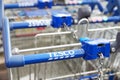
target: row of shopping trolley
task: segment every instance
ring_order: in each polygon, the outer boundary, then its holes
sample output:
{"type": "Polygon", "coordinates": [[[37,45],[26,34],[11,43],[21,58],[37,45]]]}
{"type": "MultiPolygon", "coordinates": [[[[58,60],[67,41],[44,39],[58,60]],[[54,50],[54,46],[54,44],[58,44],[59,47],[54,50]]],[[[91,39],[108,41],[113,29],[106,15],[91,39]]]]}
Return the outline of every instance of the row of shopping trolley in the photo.
{"type": "MultiPolygon", "coordinates": [[[[120,75],[119,68],[120,61],[119,59],[120,55],[119,54],[119,39],[120,34],[118,29],[120,28],[119,26],[111,27],[107,27],[109,23],[101,23],[104,22],[111,22],[120,21],[119,16],[106,17],[101,17],[83,18],[79,20],[73,17],[68,11],[62,9],[50,10],[52,9],[36,10],[36,9],[31,11],[25,12],[30,16],[36,16],[34,15],[40,16],[39,18],[31,19],[25,18],[27,17],[22,17],[24,21],[13,21],[7,17],[4,16],[4,9],[7,9],[3,3],[3,0],[0,0],[0,27],[2,32],[2,36],[4,51],[6,67],[8,68],[9,79],[12,80],[114,80],[118,79],[119,80],[119,73],[120,75]],[[23,34],[27,31],[27,30],[39,28],[40,27],[44,28],[43,29],[36,33],[32,35],[22,36],[15,36],[15,31],[20,29],[23,34]],[[26,28],[28,29],[24,32],[23,28],[24,29],[27,29],[26,28]]],[[[43,7],[43,3],[49,7],[51,5],[47,5],[49,2],[49,0],[45,1],[43,0],[39,0],[39,7],[43,7]]],[[[8,9],[21,7],[22,8],[26,6],[21,6],[17,4],[8,4],[7,7],[12,6],[8,9]]],[[[38,5],[27,5],[28,8],[29,7],[35,7],[38,5]]],[[[109,25],[111,26],[116,24],[110,23],[109,25]]],[[[78,9],[82,11],[84,9],[78,9]]],[[[50,0],[51,3],[52,0],[50,0]]]]}

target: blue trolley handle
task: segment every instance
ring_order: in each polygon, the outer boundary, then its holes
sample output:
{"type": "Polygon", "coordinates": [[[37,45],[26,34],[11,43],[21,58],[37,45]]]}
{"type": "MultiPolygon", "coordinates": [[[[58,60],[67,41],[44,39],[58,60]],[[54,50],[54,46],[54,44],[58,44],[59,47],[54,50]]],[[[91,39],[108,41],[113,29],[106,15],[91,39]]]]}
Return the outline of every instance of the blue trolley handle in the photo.
{"type": "Polygon", "coordinates": [[[9,9],[20,8],[27,8],[38,7],[38,4],[33,3],[35,4],[32,5],[22,6],[21,7],[19,3],[13,3],[11,4],[5,4],[4,7],[5,9],[9,9]]]}
{"type": "MultiPolygon", "coordinates": [[[[33,26],[33,24],[31,27],[29,22],[24,22],[20,21],[22,22],[11,22],[10,24],[10,28],[11,30],[18,29],[31,28],[44,27],[48,26],[46,25],[37,25],[33,26]]],[[[119,22],[120,20],[120,16],[114,16],[112,17],[107,17],[103,18],[101,17],[102,20],[99,20],[99,19],[95,21],[90,21],[90,23],[97,23],[110,22],[119,22]]],[[[73,21],[72,25],[73,23],[73,25],[78,23],[74,22],[76,21],[72,19],[73,21]]],[[[1,29],[1,28],[0,27],[0,29],[1,29]]]]}
{"type": "MultiPolygon", "coordinates": [[[[58,4],[50,3],[52,7],[53,6],[63,6],[76,5],[87,5],[85,4],[92,6],[90,7],[94,9],[94,8],[96,4],[101,12],[103,11],[103,8],[101,4],[98,0],[83,0],[83,1],[77,4],[58,4]]],[[[6,4],[4,6],[5,9],[9,9],[18,8],[28,8],[35,7],[42,8],[44,7],[41,7],[46,5],[41,5],[43,4],[39,3],[39,0],[38,1],[37,3],[33,3],[29,5],[30,4],[23,3],[23,5],[20,3],[6,4]]]]}
{"type": "Polygon", "coordinates": [[[85,52],[84,51],[83,49],[70,50],[66,51],[55,52],[47,53],[38,54],[22,55],[12,55],[11,49],[12,51],[11,47],[10,32],[9,22],[7,18],[5,18],[4,21],[3,34],[2,32],[3,36],[4,50],[5,58],[5,62],[7,67],[9,68],[16,67],[20,67],[25,65],[38,63],[47,62],[53,61],[64,60],[68,59],[77,58],[83,57],[85,52]]]}

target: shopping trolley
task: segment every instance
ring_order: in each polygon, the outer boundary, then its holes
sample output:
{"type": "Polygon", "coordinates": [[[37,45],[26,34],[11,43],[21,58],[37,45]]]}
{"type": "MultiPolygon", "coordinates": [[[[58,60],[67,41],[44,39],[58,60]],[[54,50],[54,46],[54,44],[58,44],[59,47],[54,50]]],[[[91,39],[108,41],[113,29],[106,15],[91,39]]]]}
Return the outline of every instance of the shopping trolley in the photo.
{"type": "MultiPolygon", "coordinates": [[[[24,43],[25,39],[23,39],[23,43],[18,43],[21,44],[25,44],[25,45],[30,44],[28,49],[24,49],[25,47],[16,46],[12,47],[11,46],[11,41],[12,35],[10,38],[10,28],[14,30],[14,29],[25,28],[35,27],[38,25],[33,25],[29,27],[29,24],[23,23],[26,25],[19,25],[22,24],[18,22],[17,25],[12,25],[17,23],[13,22],[15,23],[9,23],[9,20],[6,18],[0,18],[2,23],[4,20],[4,27],[2,28],[3,32],[4,50],[6,62],[6,66],[8,67],[10,77],[8,77],[12,80],[27,80],[25,79],[34,80],[56,80],[61,79],[59,80],[69,79],[67,80],[81,79],[80,76],[97,73],[96,77],[102,80],[103,80],[104,73],[105,74],[111,77],[109,74],[111,71],[108,65],[111,65],[108,63],[106,63],[110,60],[105,60],[102,58],[106,57],[106,58],[110,57],[110,42],[108,41],[115,41],[113,40],[96,39],[82,38],[79,41],[79,37],[81,37],[81,34],[80,36],[76,35],[79,34],[78,29],[71,28],[72,22],[71,24],[72,19],[69,15],[65,16],[68,18],[64,18],[58,17],[58,14],[57,17],[53,15],[52,22],[50,19],[50,22],[55,23],[51,25],[53,26],[52,31],[48,32],[42,33],[37,34],[25,42],[24,43]],[[92,61],[85,61],[88,60],[95,60],[93,59],[98,59],[98,62],[96,61],[90,62],[92,61]],[[59,19],[58,23],[54,22],[54,19],[57,20],[59,19]],[[107,66],[103,65],[103,61],[104,61],[107,66]],[[93,64],[93,63],[97,63],[99,63],[94,65],[93,64]],[[98,54],[99,52],[104,54],[98,54]],[[58,61],[60,60],[66,60],[64,61],[58,61]],[[103,66],[105,66],[105,69],[103,69],[103,66]],[[78,46],[79,47],[74,47],[74,46],[78,46]],[[73,59],[74,58],[79,58],[77,59],[73,59]],[[52,61],[56,61],[57,62],[52,62],[52,61]],[[93,70],[94,71],[89,71],[89,70],[93,70]],[[69,60],[67,59],[71,59],[72,60],[69,60]],[[88,69],[88,72],[84,72],[87,71],[88,69]],[[48,47],[44,47],[46,46],[48,46],[48,47]],[[83,59],[80,58],[83,57],[83,59]],[[63,20],[66,19],[65,21],[63,20]]],[[[116,28],[117,27],[112,28],[92,29],[88,29],[90,28],[86,27],[87,31],[87,35],[85,36],[84,34],[84,37],[89,37],[88,31],[96,31],[112,29],[116,28]]],[[[115,49],[119,48],[113,47],[112,49],[113,53],[115,49]]],[[[90,79],[94,77],[94,76],[89,75],[90,79]]],[[[88,20],[86,19],[81,19],[84,20],[88,22],[88,20]]],[[[17,39],[12,41],[17,42],[17,39]]],[[[48,30],[50,30],[50,27],[48,27],[48,30]]],[[[1,8],[3,8],[2,6],[1,4],[1,8]]],[[[79,25],[81,22],[80,20],[79,25]]],[[[0,16],[3,17],[3,16],[4,15],[0,16]]],[[[107,79],[106,76],[105,79],[107,79]]],[[[114,73],[117,74],[119,73],[114,73]]]]}

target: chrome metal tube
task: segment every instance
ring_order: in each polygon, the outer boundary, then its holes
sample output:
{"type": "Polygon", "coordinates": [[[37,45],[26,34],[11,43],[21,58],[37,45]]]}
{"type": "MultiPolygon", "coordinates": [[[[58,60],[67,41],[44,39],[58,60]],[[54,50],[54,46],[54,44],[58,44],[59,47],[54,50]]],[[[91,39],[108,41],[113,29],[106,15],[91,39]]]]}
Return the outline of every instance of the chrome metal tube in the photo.
{"type": "Polygon", "coordinates": [[[81,43],[76,43],[72,44],[68,44],[55,46],[42,47],[37,48],[25,49],[21,50],[17,50],[16,54],[17,53],[28,52],[41,50],[52,49],[58,48],[69,47],[77,46],[81,46],[81,43]]]}
{"type": "MultiPolygon", "coordinates": [[[[60,32],[48,33],[38,34],[34,36],[36,37],[44,36],[55,35],[63,35],[73,33],[71,31],[67,31],[65,32],[60,32]]],[[[74,31],[74,32],[78,32],[76,31],[78,30],[74,31]]]]}
{"type": "Polygon", "coordinates": [[[112,27],[102,28],[92,29],[88,29],[88,32],[99,31],[109,30],[116,29],[120,29],[120,26],[115,26],[117,27],[112,27]]]}
{"type": "MultiPolygon", "coordinates": [[[[75,74],[69,74],[71,75],[67,75],[58,77],[46,79],[47,80],[53,80],[66,78],[70,77],[74,77],[75,74]]],[[[80,73],[76,73],[76,76],[84,75],[96,73],[98,72],[98,70],[94,70],[92,71],[84,72],[80,73]]],[[[103,71],[107,71],[111,69],[103,69],[103,71]]]]}
{"type": "MultiPolygon", "coordinates": [[[[43,47],[35,48],[27,49],[17,50],[16,54],[17,53],[28,52],[41,50],[54,49],[59,48],[68,47],[79,46],[83,45],[80,43],[76,43],[72,44],[68,44],[62,45],[53,46],[43,47]]],[[[107,40],[111,42],[114,41],[116,40],[114,39],[110,39],[112,40],[107,40]]]]}

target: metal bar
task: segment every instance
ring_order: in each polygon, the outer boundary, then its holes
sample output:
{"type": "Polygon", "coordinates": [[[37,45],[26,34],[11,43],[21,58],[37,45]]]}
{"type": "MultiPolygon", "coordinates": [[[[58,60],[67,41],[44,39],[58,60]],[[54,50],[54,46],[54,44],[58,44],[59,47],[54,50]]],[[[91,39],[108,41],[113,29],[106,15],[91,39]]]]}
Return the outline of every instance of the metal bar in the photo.
{"type": "MultiPolygon", "coordinates": [[[[91,71],[79,73],[76,73],[76,76],[86,75],[91,74],[97,73],[98,71],[99,70],[95,70],[91,71]]],[[[70,77],[74,77],[75,74],[69,74],[71,75],[67,75],[58,77],[46,79],[47,80],[53,80],[66,78],[70,77]]],[[[107,71],[111,69],[103,69],[103,71],[107,71]]]]}
{"type": "MultiPolygon", "coordinates": [[[[55,35],[63,35],[73,33],[71,31],[67,31],[65,32],[60,32],[50,33],[38,34],[34,36],[36,37],[44,36],[55,35]]],[[[77,30],[73,31],[76,32],[77,32],[77,30]]]]}
{"type": "Polygon", "coordinates": [[[102,28],[92,29],[88,29],[89,32],[98,31],[110,30],[115,29],[120,29],[120,26],[115,26],[117,27],[112,27],[102,28]]]}
{"type": "Polygon", "coordinates": [[[0,0],[0,28],[2,28],[3,24],[2,26],[3,22],[4,12],[3,0],[0,0]]]}
{"type": "Polygon", "coordinates": [[[60,48],[67,47],[80,46],[82,44],[80,43],[75,43],[73,44],[68,44],[64,45],[52,46],[45,47],[35,48],[28,49],[18,50],[16,53],[28,52],[41,50],[51,49],[60,48]]]}
{"type": "Polygon", "coordinates": [[[10,68],[11,69],[7,69],[9,74],[8,75],[9,80],[13,80],[13,78],[12,69],[10,68]]]}
{"type": "MultiPolygon", "coordinates": [[[[62,79],[70,77],[74,77],[75,74],[71,74],[69,75],[63,76],[52,78],[45,79],[47,80],[51,80],[62,79]]],[[[93,71],[86,72],[78,73],[75,75],[77,76],[85,75],[97,73],[99,71],[95,70],[93,71]]],[[[105,76],[106,77],[115,75],[119,75],[120,73],[120,72],[116,72],[116,73],[105,74],[103,77],[105,76]]],[[[106,69],[102,70],[104,71],[108,71],[109,69],[108,70],[106,69]]],[[[95,78],[97,78],[96,76],[95,78]]]]}
{"type": "MultiPolygon", "coordinates": [[[[114,73],[108,73],[102,76],[103,77],[109,77],[109,80],[114,80],[114,75],[119,75],[120,73],[120,72],[116,72],[114,73]]],[[[99,75],[98,74],[94,74],[92,75],[84,76],[79,80],[83,80],[84,79],[85,80],[98,78],[99,75]]],[[[99,80],[103,80],[105,79],[101,79],[99,80]]]]}
{"type": "Polygon", "coordinates": [[[29,2],[26,3],[27,2],[23,3],[17,3],[9,4],[5,4],[4,7],[5,9],[9,9],[22,8],[26,8],[37,7],[38,5],[33,3],[31,4],[27,3],[29,2]]]}
{"type": "MultiPolygon", "coordinates": [[[[28,49],[16,50],[18,51],[14,53],[17,53],[28,52],[41,50],[53,49],[57,48],[70,47],[77,46],[81,46],[83,44],[79,43],[76,43],[72,44],[68,44],[62,45],[52,46],[44,47],[34,48],[28,49]]],[[[108,41],[112,42],[116,40],[117,39],[112,39],[108,40],[108,41]]]]}

